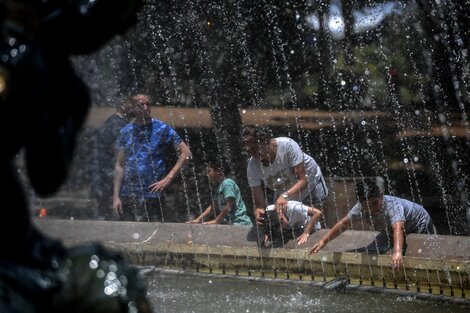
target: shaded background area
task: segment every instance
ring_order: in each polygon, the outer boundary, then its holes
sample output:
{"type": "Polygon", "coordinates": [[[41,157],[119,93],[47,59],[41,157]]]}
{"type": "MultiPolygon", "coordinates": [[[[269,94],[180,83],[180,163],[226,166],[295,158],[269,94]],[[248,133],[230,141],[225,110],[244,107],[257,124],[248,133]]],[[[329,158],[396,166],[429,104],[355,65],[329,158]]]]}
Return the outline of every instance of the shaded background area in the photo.
{"type": "MultiPolygon", "coordinates": [[[[290,136],[317,160],[327,178],[351,177],[351,182],[364,176],[383,175],[386,180],[389,193],[421,203],[429,210],[441,233],[469,235],[470,129],[468,122],[469,86],[469,1],[289,1],[199,1],[195,0],[174,2],[148,0],[136,27],[111,42],[93,55],[74,59],[74,63],[91,90],[95,110],[113,107],[121,96],[137,91],[149,92],[157,107],[168,107],[173,116],[155,115],[168,120],[188,143],[194,155],[192,163],[167,191],[169,206],[184,218],[205,208],[211,200],[205,169],[207,160],[215,156],[224,156],[230,160],[246,202],[251,209],[251,197],[246,183],[246,157],[242,151],[240,133],[242,123],[248,112],[257,112],[248,123],[271,126],[275,135],[290,136]],[[194,109],[195,115],[183,118],[178,109],[194,109]],[[208,119],[198,115],[199,110],[207,110],[208,119]]],[[[83,200],[84,207],[94,206],[87,198],[93,174],[95,130],[103,120],[94,118],[83,131],[71,177],[61,192],[83,200]]],[[[336,203],[339,210],[350,203],[336,203]]],[[[104,110],[103,117],[113,112],[104,110]]]]}

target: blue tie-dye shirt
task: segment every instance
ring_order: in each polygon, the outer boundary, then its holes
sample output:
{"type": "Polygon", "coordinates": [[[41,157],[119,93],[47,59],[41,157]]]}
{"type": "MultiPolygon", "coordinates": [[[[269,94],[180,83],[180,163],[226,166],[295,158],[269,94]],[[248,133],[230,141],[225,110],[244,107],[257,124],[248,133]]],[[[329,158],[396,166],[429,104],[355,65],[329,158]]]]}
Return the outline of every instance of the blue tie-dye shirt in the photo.
{"type": "Polygon", "coordinates": [[[175,130],[165,123],[157,119],[152,119],[151,123],[146,125],[138,125],[134,123],[130,123],[121,129],[117,142],[117,149],[124,151],[124,176],[121,191],[121,196],[128,196],[132,195],[139,196],[146,198],[158,198],[160,194],[151,194],[149,186],[165,177],[167,172],[166,163],[168,157],[171,150],[175,151],[182,140],[175,130]]]}

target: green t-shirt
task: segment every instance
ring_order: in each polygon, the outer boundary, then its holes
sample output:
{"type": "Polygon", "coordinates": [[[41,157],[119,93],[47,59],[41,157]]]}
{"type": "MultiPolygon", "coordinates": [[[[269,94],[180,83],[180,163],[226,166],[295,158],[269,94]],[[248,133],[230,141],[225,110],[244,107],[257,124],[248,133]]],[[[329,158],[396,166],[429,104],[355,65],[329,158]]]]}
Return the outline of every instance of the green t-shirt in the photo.
{"type": "Polygon", "coordinates": [[[228,198],[233,198],[235,201],[235,206],[231,209],[229,213],[224,219],[224,223],[236,225],[244,225],[251,226],[252,224],[251,220],[247,214],[246,207],[241,197],[240,189],[239,188],[234,180],[227,177],[219,186],[217,189],[217,193],[215,198],[217,199],[218,213],[222,210],[225,205],[228,198]]]}

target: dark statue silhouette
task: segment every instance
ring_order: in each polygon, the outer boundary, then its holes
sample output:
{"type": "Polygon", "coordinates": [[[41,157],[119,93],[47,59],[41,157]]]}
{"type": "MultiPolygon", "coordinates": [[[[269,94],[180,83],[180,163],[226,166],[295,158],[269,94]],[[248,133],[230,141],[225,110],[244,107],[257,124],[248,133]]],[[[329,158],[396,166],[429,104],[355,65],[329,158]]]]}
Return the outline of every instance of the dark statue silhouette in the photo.
{"type": "Polygon", "coordinates": [[[115,35],[126,30],[135,23],[137,13],[142,4],[137,0],[77,0],[55,1],[29,0],[0,0],[0,17],[2,36],[0,46],[0,108],[3,119],[0,128],[3,135],[0,168],[0,197],[3,215],[0,221],[1,246],[0,255],[0,312],[151,312],[137,269],[127,265],[120,255],[105,249],[98,244],[69,248],[39,232],[32,222],[28,202],[19,182],[15,160],[20,151],[24,151],[28,177],[34,191],[41,196],[47,196],[56,191],[65,180],[74,151],[76,137],[85,119],[90,103],[87,88],[74,72],[69,59],[70,55],[91,53],[115,35]]]}

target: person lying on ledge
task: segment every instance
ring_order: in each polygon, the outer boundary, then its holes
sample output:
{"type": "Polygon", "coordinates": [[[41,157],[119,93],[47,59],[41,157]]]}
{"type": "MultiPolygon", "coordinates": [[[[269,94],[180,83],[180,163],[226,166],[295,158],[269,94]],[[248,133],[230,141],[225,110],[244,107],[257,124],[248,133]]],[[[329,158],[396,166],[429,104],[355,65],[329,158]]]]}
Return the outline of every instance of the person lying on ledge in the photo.
{"type": "Polygon", "coordinates": [[[321,228],[320,220],[322,216],[322,212],[318,209],[314,207],[309,207],[298,201],[288,200],[286,209],[276,209],[276,205],[268,205],[264,214],[264,235],[263,246],[268,248],[273,247],[280,247],[290,239],[295,238],[298,245],[305,244],[312,232],[321,228]]]}
{"type": "Polygon", "coordinates": [[[356,196],[358,201],[344,218],[338,222],[309,250],[309,254],[315,253],[319,251],[330,241],[339,235],[340,233],[349,228],[354,220],[363,219],[370,221],[377,231],[385,231],[389,236],[391,229],[393,242],[393,247],[391,259],[391,265],[394,269],[399,270],[403,268],[403,257],[406,246],[405,239],[407,234],[413,233],[434,234],[436,233],[432,220],[428,212],[420,205],[408,200],[388,195],[384,195],[383,180],[381,177],[360,180],[356,185],[356,196]]]}
{"type": "Polygon", "coordinates": [[[223,159],[219,159],[221,160],[208,162],[207,175],[209,179],[209,183],[215,186],[214,203],[216,205],[210,205],[196,218],[185,223],[188,224],[202,223],[205,224],[226,224],[252,226],[251,220],[247,213],[246,207],[242,198],[239,187],[233,179],[227,177],[230,173],[231,169],[227,161],[223,159]],[[205,222],[203,221],[212,214],[215,213],[215,218],[205,222]]]}

